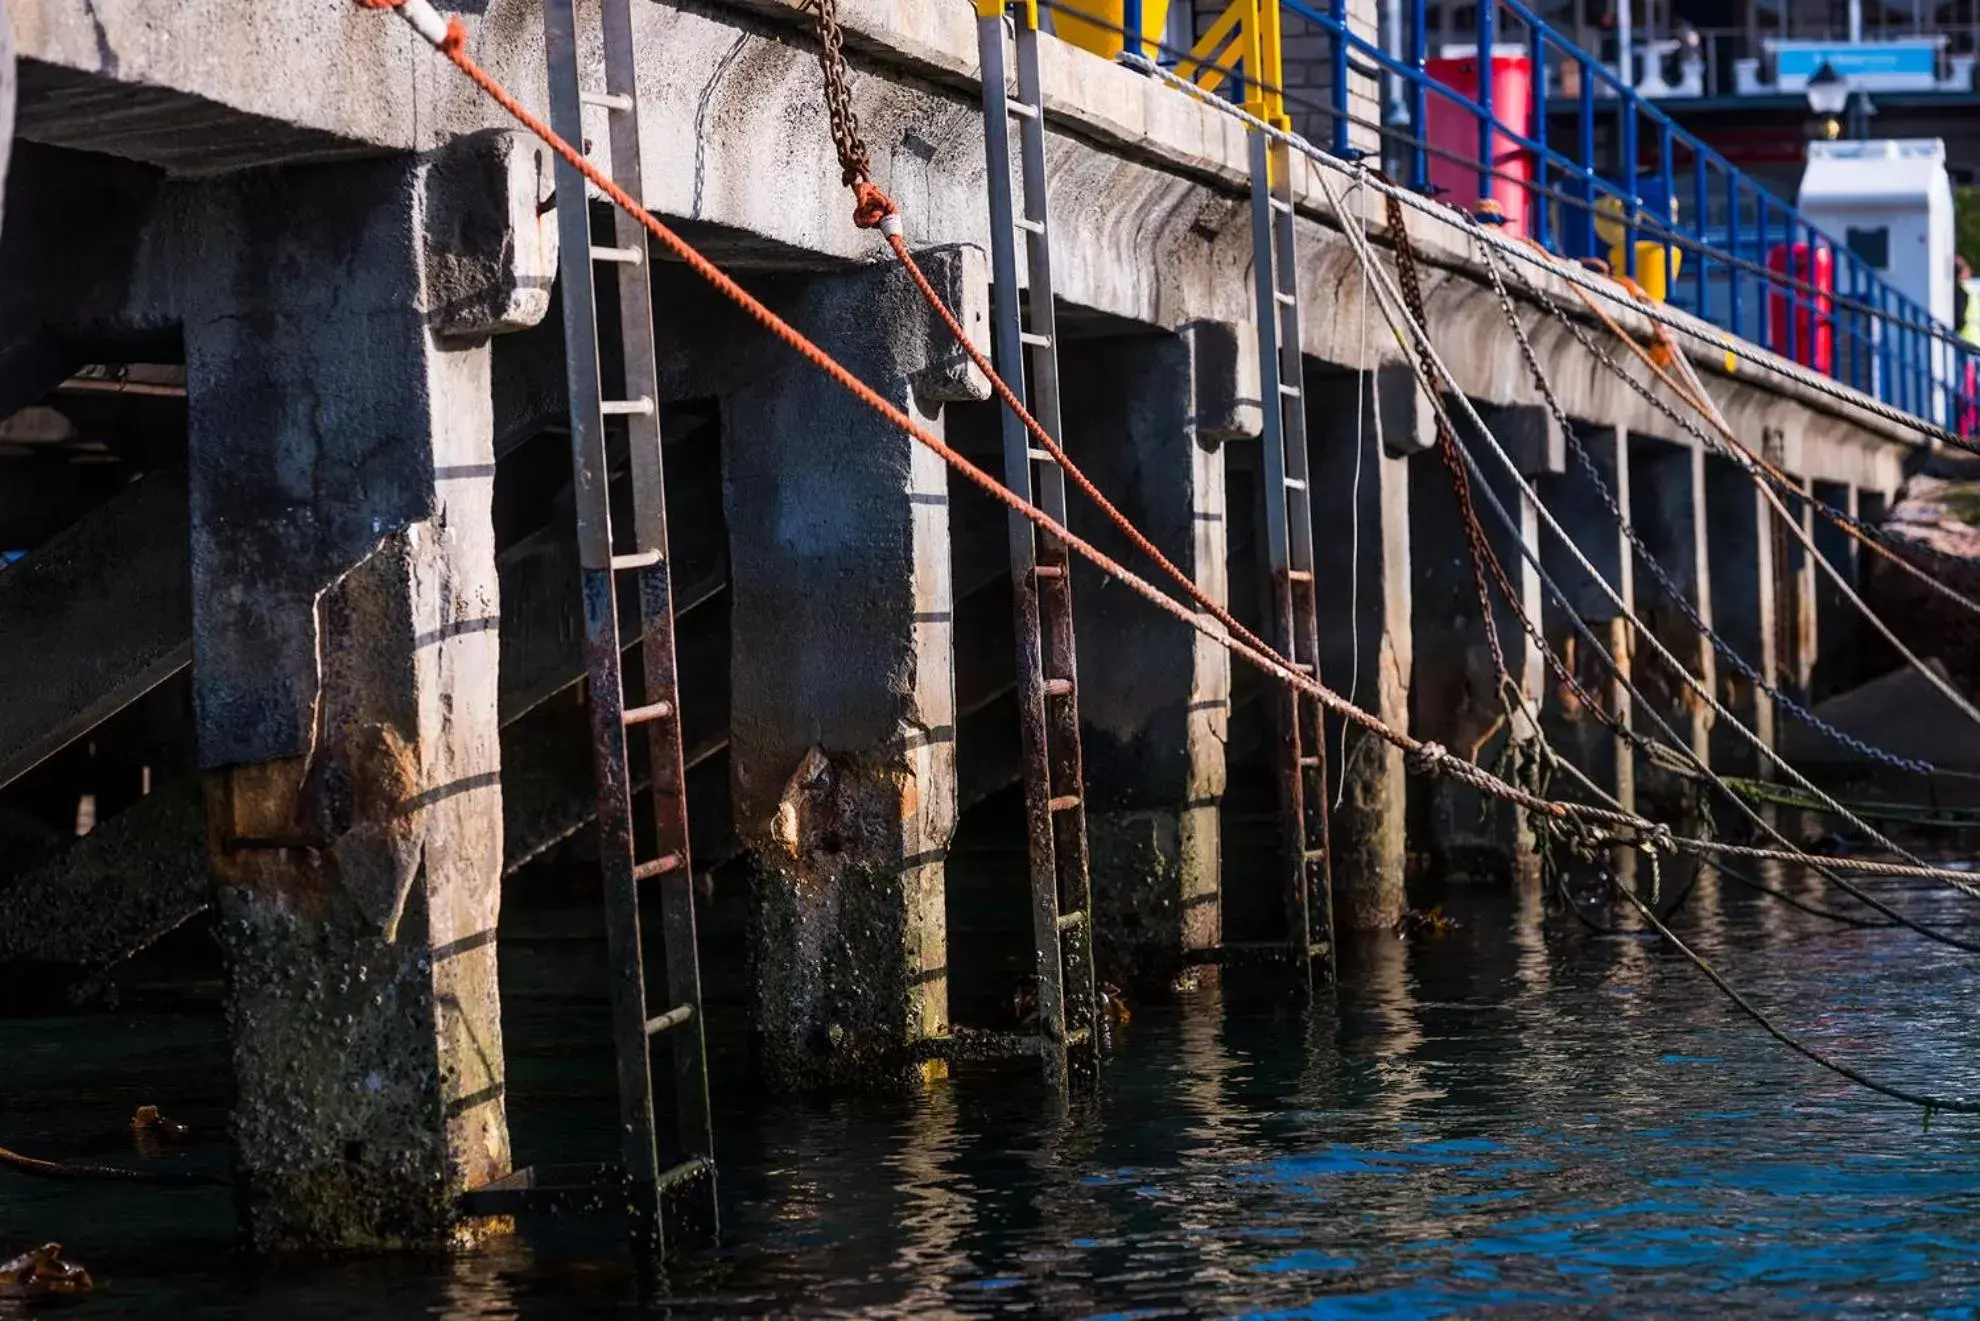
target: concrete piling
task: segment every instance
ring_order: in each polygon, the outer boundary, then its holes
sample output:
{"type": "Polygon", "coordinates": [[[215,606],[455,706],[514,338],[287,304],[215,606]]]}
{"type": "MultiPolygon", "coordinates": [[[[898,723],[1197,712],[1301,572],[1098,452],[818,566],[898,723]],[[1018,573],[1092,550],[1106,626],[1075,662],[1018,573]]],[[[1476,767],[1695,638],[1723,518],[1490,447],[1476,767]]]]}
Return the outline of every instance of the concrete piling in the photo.
{"type": "MultiPolygon", "coordinates": [[[[1568,599],[1566,607],[1549,597],[1544,621],[1549,642],[1570,664],[1577,681],[1624,729],[1631,726],[1629,627],[1623,611],[1556,537],[1545,537],[1541,562],[1568,599]],[[1616,661],[1620,676],[1612,672],[1568,623],[1564,612],[1572,611],[1616,661]]],[[[1563,472],[1537,478],[1536,487],[1552,512],[1601,579],[1634,612],[1635,600],[1633,553],[1626,532],[1581,464],[1570,456],[1563,472]]],[[[1555,745],[1628,808],[1635,800],[1635,761],[1595,712],[1580,710],[1578,700],[1550,673],[1542,721],[1555,745]]],[[[1623,428],[1577,424],[1576,434],[1607,491],[1627,520],[1630,507],[1629,433],[1623,428]]]]}
{"type": "MultiPolygon", "coordinates": [[[[1709,624],[1714,617],[1706,475],[1708,457],[1697,444],[1680,444],[1633,432],[1630,445],[1632,523],[1660,569],[1680,591],[1693,612],[1709,624]]],[[[1654,635],[1712,691],[1716,691],[1717,658],[1715,651],[1660,584],[1650,583],[1639,593],[1639,615],[1654,635]]],[[[1638,665],[1635,676],[1646,697],[1687,742],[1694,755],[1710,764],[1714,716],[1707,704],[1659,663],[1638,665]]]]}
{"type": "MultiPolygon", "coordinates": [[[[1322,627],[1322,672],[1331,686],[1394,727],[1407,728],[1415,651],[1412,615],[1410,522],[1412,467],[1419,483],[1443,478],[1434,458],[1413,464],[1407,458],[1435,444],[1434,420],[1407,366],[1391,363],[1366,372],[1309,371],[1307,375],[1309,439],[1316,523],[1315,553],[1322,627]]],[[[1358,729],[1348,731],[1343,749],[1342,722],[1330,719],[1328,757],[1337,803],[1331,822],[1335,921],[1344,930],[1381,930],[1394,926],[1405,907],[1407,782],[1402,751],[1358,729]]]]}
{"type": "MultiPolygon", "coordinates": [[[[1709,563],[1715,627],[1731,648],[1771,682],[1779,677],[1776,551],[1772,511],[1750,477],[1730,460],[1706,457],[1706,507],[1712,542],[1709,563]]],[[[1742,675],[1722,671],[1719,695],[1724,706],[1769,748],[1775,744],[1774,703],[1742,675]]],[[[1712,763],[1721,769],[1772,778],[1774,767],[1746,738],[1727,726],[1714,729],[1712,763]]]]}
{"type": "Polygon", "coordinates": [[[447,1245],[478,1231],[455,1216],[453,1196],[509,1168],[495,941],[502,849],[497,692],[499,598],[490,507],[494,473],[488,334],[541,315],[515,234],[459,225],[460,215],[509,215],[512,189],[536,202],[535,178],[505,168],[480,151],[282,170],[201,189],[203,278],[182,303],[189,389],[194,683],[199,755],[207,774],[206,840],[227,967],[237,1093],[234,1129],[247,1235],[261,1249],[447,1245]]]}
{"type": "MultiPolygon", "coordinates": [[[[1810,684],[1810,699],[1818,702],[1853,685],[1860,638],[1860,618],[1828,574],[1820,574],[1816,583],[1814,664],[1810,684]]],[[[1856,539],[1832,519],[1817,514],[1811,524],[1817,550],[1836,568],[1852,588],[1860,588],[1862,551],[1856,539]]],[[[1860,518],[1859,488],[1850,483],[1817,481],[1811,487],[1815,499],[1851,518],[1860,518]]]]}
{"type": "MultiPolygon", "coordinates": [[[[1480,606],[1462,518],[1441,459],[1429,456],[1416,461],[1424,469],[1411,508],[1415,674],[1412,685],[1412,733],[1441,743],[1468,759],[1487,761],[1535,737],[1545,667],[1540,650],[1525,634],[1487,573],[1487,590],[1493,602],[1492,622],[1515,692],[1501,694],[1492,655],[1477,623],[1480,606]]],[[[1513,878],[1532,864],[1531,830],[1507,804],[1483,800],[1470,789],[1441,779],[1425,787],[1422,809],[1431,856],[1445,873],[1513,878]]],[[[1484,481],[1472,476],[1472,500],[1479,523],[1530,619],[1540,619],[1542,591],[1537,572],[1521,555],[1521,545],[1539,547],[1538,509],[1520,491],[1468,419],[1455,414],[1460,440],[1476,456],[1484,481]],[[1488,488],[1520,528],[1515,536],[1493,512],[1485,495],[1488,488]]],[[[1525,477],[1562,470],[1562,441],[1543,407],[1480,404],[1477,413],[1525,477]]]]}
{"type": "MultiPolygon", "coordinates": [[[[906,1077],[913,1044],[948,1030],[944,866],[957,815],[952,590],[946,465],[802,361],[746,327],[723,350],[737,352],[747,377],[721,396],[724,484],[733,596],[731,752],[736,826],[753,866],[750,948],[755,1023],[765,1069],[782,1087],[906,1077]]],[[[782,312],[857,374],[939,435],[944,401],[983,397],[985,388],[896,266],[778,281],[772,293],[782,312]]],[[[927,264],[968,319],[979,322],[988,297],[980,252],[961,248],[927,264]]]]}
{"type": "MultiPolygon", "coordinates": [[[[1074,594],[1097,965],[1103,977],[1134,987],[1165,985],[1191,960],[1213,951],[1221,940],[1219,804],[1226,784],[1230,653],[1198,632],[1160,625],[1149,606],[1078,561],[1074,594]]],[[[1247,392],[1237,378],[1239,327],[1209,322],[1175,334],[1073,341],[1061,353],[1067,452],[1133,524],[1215,601],[1228,602],[1224,443],[1255,429],[1255,379],[1247,392]]],[[[1073,529],[1127,563],[1141,558],[1121,532],[1083,497],[1074,496],[1073,529]]]]}

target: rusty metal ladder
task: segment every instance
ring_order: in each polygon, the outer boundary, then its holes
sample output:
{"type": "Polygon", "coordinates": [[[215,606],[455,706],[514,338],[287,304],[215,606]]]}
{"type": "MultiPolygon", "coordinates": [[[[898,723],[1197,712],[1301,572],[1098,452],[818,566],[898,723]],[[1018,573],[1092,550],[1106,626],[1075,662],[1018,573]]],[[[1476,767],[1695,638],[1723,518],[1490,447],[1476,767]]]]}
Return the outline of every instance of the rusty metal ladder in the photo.
{"type": "MultiPolygon", "coordinates": [[[[1313,526],[1295,242],[1291,152],[1287,145],[1256,130],[1250,133],[1253,257],[1263,413],[1264,499],[1273,645],[1301,672],[1319,677],[1319,655],[1313,526]]],[[[1286,952],[1302,981],[1310,983],[1315,959],[1331,972],[1334,953],[1324,713],[1315,699],[1283,686],[1280,700],[1277,757],[1285,865],[1286,952]]]]}
{"type": "MultiPolygon", "coordinates": [[[[575,498],[585,625],[584,653],[594,747],[600,865],[602,869],[623,1149],[619,1164],[528,1167],[466,1196],[466,1210],[482,1215],[524,1211],[629,1211],[635,1250],[656,1260],[665,1246],[665,1209],[686,1232],[712,1238],[717,1229],[715,1175],[680,726],[659,401],[646,233],[634,219],[616,210],[616,247],[594,244],[586,182],[575,169],[559,161],[556,192],[575,498]],[[628,706],[617,613],[618,575],[636,573],[644,688],[642,704],[628,706]],[[667,977],[666,1009],[649,1014],[639,894],[648,885],[659,887],[667,977]],[[632,534],[627,548],[615,549],[610,507],[606,419],[625,427],[631,484],[632,534]],[[645,731],[651,759],[652,854],[638,858],[628,743],[635,729],[645,731]],[[662,1038],[672,1057],[677,1139],[664,1167],[655,1121],[651,1045],[662,1038]],[[620,302],[617,326],[598,323],[594,266],[613,268],[620,302]],[[623,398],[604,398],[600,338],[615,338],[624,366],[623,398]]],[[[643,196],[630,0],[601,0],[605,89],[584,91],[574,0],[544,0],[551,115],[556,132],[570,142],[584,141],[584,107],[602,109],[609,125],[611,176],[631,194],[643,196]]]]}
{"type": "MultiPolygon", "coordinates": [[[[1087,1086],[1097,1077],[1098,1023],[1069,554],[1065,546],[1013,512],[1009,528],[1017,642],[1018,691],[1041,1056],[1052,1081],[1087,1086]]],[[[996,368],[1044,429],[1056,439],[1063,438],[1045,173],[1045,134],[1040,86],[1038,9],[1035,0],[1023,0],[1013,8],[1017,96],[1006,87],[1006,0],[977,0],[977,11],[989,190],[996,368]],[[1010,123],[1019,120],[1022,211],[1012,188],[1010,123]],[[1016,244],[1019,231],[1026,235],[1029,298],[1019,296],[1016,244]]],[[[1010,409],[1001,409],[1005,481],[1011,490],[1066,523],[1066,486],[1063,472],[1048,450],[1034,446],[1024,424],[1010,409]]]]}

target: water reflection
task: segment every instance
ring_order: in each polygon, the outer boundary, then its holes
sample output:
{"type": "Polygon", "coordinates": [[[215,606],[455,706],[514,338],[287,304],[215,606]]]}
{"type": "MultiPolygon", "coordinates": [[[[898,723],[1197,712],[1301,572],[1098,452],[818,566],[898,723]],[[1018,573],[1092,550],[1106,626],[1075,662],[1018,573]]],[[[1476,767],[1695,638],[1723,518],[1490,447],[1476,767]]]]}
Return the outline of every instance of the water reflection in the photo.
{"type": "MultiPolygon", "coordinates": [[[[763,1102],[731,1087],[721,1116],[727,1245],[676,1264],[667,1315],[1108,1315],[1570,1313],[1934,1312],[1980,1297],[1980,1122],[1946,1115],[1931,1123],[1811,1068],[1732,1017],[1708,984],[1643,931],[1592,932],[1537,889],[1508,894],[1455,890],[1445,901],[1454,929],[1405,941],[1386,936],[1344,947],[1342,985],[1312,1001],[1225,986],[1137,1005],[1099,1095],[1061,1108],[1022,1070],[966,1071],[909,1097],[763,1102]]],[[[0,1226],[10,1239],[58,1237],[106,1283],[85,1308],[99,1315],[312,1318],[625,1316],[634,1291],[612,1226],[529,1224],[522,1239],[475,1257],[248,1270],[233,1257],[225,1198],[16,1181],[0,1185],[0,1226]]],[[[1954,1094],[1980,1091],[1980,994],[1972,958],[1904,931],[1839,928],[1706,874],[1670,921],[1763,1007],[1820,1047],[1899,1084],[1954,1094]]],[[[89,1049],[75,1023],[0,1023],[0,1050],[18,1065],[7,1091],[11,1138],[30,1149],[85,1153],[132,1100],[167,1101],[203,1125],[220,1122],[224,1048],[218,1017],[193,1014],[89,1023],[89,1049]]],[[[609,1071],[582,1097],[564,1075],[517,1069],[518,1105],[582,1118],[609,1101],[609,1071]]],[[[1907,888],[1893,897],[1923,920],[1969,921],[1973,905],[1955,896],[1907,888]]],[[[522,1014],[511,1049],[528,1059],[530,1032],[555,1033],[560,1013],[522,1014]]],[[[1621,913],[1605,906],[1588,915],[1620,929],[1621,913]]]]}

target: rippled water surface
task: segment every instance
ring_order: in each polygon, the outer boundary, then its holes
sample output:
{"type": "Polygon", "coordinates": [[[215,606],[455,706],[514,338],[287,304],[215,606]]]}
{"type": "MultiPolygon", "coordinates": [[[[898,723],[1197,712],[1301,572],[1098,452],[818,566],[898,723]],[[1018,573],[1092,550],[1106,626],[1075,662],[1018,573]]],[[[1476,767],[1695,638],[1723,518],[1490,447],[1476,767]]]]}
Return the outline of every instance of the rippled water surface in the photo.
{"type": "MultiPolygon", "coordinates": [[[[1969,1316],[1980,1294],[1980,1120],[1942,1113],[1933,1120],[1843,1083],[1766,1040],[1652,935],[1599,935],[1537,901],[1478,895],[1451,901],[1459,929],[1435,939],[1370,941],[1353,949],[1340,986],[1308,1010],[1228,986],[1138,1005],[1097,1100],[1060,1114],[1025,1076],[962,1074],[911,1099],[757,1103],[741,1075],[717,1077],[727,1244],[677,1267],[671,1306],[691,1314],[1030,1312],[1048,1316],[1842,1313],[1969,1316]]],[[[65,1315],[322,1318],[616,1315],[634,1296],[615,1236],[599,1226],[532,1225],[518,1242],[473,1258],[257,1269],[235,1258],[227,1194],[0,1181],[0,1241],[62,1239],[103,1285],[65,1315]]],[[[1673,924],[1783,1022],[1848,1061],[1919,1090],[1980,1094],[1980,1007],[1972,958],[1905,933],[1847,930],[1706,881],[1673,924]]],[[[224,1122],[225,1058],[218,1015],[199,1008],[0,1023],[6,1143],[42,1153],[127,1155],[115,1130],[132,1103],[155,1099],[212,1128],[224,1122]]],[[[594,1007],[510,988],[511,1106],[519,1157],[594,1157],[610,1139],[609,1075],[590,1038],[594,1007]]],[[[1890,889],[1906,910],[1956,923],[1975,911],[1967,901],[1890,889]]],[[[556,952],[519,941],[505,953],[505,979],[554,965],[556,952]]],[[[225,1168],[218,1143],[189,1159],[225,1168]]]]}

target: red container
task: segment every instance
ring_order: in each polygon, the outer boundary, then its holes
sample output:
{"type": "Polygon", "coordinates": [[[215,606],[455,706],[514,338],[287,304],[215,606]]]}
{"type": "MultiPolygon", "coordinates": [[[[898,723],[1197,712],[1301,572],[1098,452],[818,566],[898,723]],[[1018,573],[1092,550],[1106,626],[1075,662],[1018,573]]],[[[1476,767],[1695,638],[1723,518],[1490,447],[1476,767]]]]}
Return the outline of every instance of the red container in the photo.
{"type": "Polygon", "coordinates": [[[1807,290],[1770,286],[1768,297],[1768,323],[1773,351],[1827,375],[1833,375],[1833,256],[1826,245],[1804,243],[1771,245],[1766,264],[1776,276],[1814,287],[1812,296],[1807,290]],[[1794,317],[1792,344],[1789,337],[1789,311],[1792,303],[1794,317]]]}
{"type": "MultiPolygon", "coordinates": [[[[1497,200],[1507,219],[1506,230],[1525,235],[1533,200],[1530,186],[1534,175],[1531,155],[1502,131],[1494,131],[1491,168],[1500,173],[1489,179],[1490,191],[1482,194],[1478,166],[1480,124],[1477,112],[1428,88],[1426,137],[1435,150],[1428,155],[1428,179],[1444,191],[1443,198],[1470,211],[1486,195],[1497,200]],[[1442,150],[1455,154],[1455,159],[1439,154],[1442,150]]],[[[1532,130],[1532,65],[1527,55],[1495,54],[1492,59],[1492,116],[1498,122],[1537,140],[1532,130]]],[[[1473,56],[1426,60],[1427,76],[1473,102],[1479,100],[1480,60],[1473,56]]]]}

